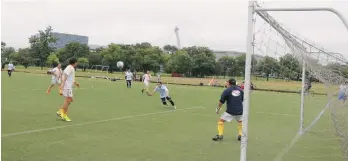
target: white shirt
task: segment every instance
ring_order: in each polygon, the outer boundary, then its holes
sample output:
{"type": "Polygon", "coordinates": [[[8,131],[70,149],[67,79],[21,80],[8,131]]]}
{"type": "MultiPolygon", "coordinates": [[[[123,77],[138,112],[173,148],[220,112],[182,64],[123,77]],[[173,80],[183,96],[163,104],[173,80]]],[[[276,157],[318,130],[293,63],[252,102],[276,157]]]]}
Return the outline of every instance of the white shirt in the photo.
{"type": "Polygon", "coordinates": [[[51,70],[50,71],[52,74],[52,80],[56,80],[57,78],[57,80],[61,79],[62,71],[61,69],[58,69],[58,67],[56,67],[51,70]],[[58,79],[57,77],[58,75],[58,79]]]}
{"type": "Polygon", "coordinates": [[[126,76],[126,80],[132,80],[133,76],[134,75],[130,72],[126,72],[125,74],[126,76]]]}
{"type": "Polygon", "coordinates": [[[342,92],[346,92],[347,88],[347,85],[343,84],[341,84],[340,87],[340,91],[342,92]]]}
{"type": "Polygon", "coordinates": [[[160,93],[160,98],[164,98],[168,96],[167,93],[169,91],[167,87],[164,85],[160,85],[162,86],[156,86],[155,91],[154,89],[154,93],[156,91],[160,93]]]}
{"type": "Polygon", "coordinates": [[[9,63],[8,66],[8,70],[13,70],[15,68],[13,64],[11,63],[9,63]]]}
{"type": "Polygon", "coordinates": [[[65,69],[63,73],[66,77],[66,80],[64,85],[64,89],[72,89],[75,81],[75,69],[72,65],[68,65],[65,69]]]}
{"type": "Polygon", "coordinates": [[[143,78],[145,79],[143,79],[144,81],[145,82],[150,82],[151,75],[149,74],[144,74],[143,78]]]}

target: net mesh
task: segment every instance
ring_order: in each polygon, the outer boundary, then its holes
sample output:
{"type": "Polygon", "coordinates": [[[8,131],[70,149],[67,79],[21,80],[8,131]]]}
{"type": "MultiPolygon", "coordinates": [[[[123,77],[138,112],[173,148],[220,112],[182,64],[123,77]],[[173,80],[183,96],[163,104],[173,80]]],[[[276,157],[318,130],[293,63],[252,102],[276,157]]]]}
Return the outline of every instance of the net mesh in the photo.
{"type": "MultiPolygon", "coordinates": [[[[330,160],[335,161],[348,160],[348,127],[346,127],[348,122],[347,116],[348,112],[343,102],[338,100],[337,96],[340,92],[338,88],[346,82],[345,73],[342,73],[342,69],[347,67],[347,62],[342,55],[334,52],[330,52],[305,38],[299,36],[275,20],[268,12],[262,11],[257,11],[254,18],[254,33],[252,67],[252,81],[256,79],[262,79],[267,81],[271,79],[282,80],[278,83],[269,84],[265,83],[257,85],[260,90],[274,90],[282,92],[296,93],[287,97],[295,98],[291,104],[291,109],[282,109],[289,114],[297,114],[298,118],[292,118],[292,122],[296,121],[300,122],[299,110],[301,99],[300,94],[303,89],[306,95],[304,109],[305,116],[303,125],[304,127],[304,132],[292,131],[293,137],[289,138],[282,133],[288,133],[290,128],[280,128],[274,136],[275,140],[274,143],[282,150],[275,152],[273,158],[267,158],[267,160],[314,160],[319,161],[330,160]],[[304,89],[300,82],[303,64],[305,66],[306,74],[304,89]],[[307,87],[312,83],[314,88],[307,90],[307,87]]],[[[301,127],[299,122],[296,127],[301,127]]],[[[343,92],[348,93],[345,89],[343,92]]]]}

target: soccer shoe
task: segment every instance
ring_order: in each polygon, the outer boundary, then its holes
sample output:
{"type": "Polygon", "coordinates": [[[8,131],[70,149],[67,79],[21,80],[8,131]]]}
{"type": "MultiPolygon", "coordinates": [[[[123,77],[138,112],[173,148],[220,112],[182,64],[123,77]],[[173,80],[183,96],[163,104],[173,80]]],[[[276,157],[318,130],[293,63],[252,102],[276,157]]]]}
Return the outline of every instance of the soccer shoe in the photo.
{"type": "Polygon", "coordinates": [[[238,135],[238,141],[241,141],[241,135],[238,135]]]}
{"type": "Polygon", "coordinates": [[[172,106],[174,107],[175,110],[176,108],[176,106],[172,106]]]}
{"type": "Polygon", "coordinates": [[[61,118],[62,116],[60,111],[58,111],[57,110],[56,115],[61,118]]]}
{"type": "Polygon", "coordinates": [[[46,94],[50,94],[50,92],[52,91],[48,90],[47,89],[46,94]]]}
{"type": "Polygon", "coordinates": [[[71,120],[66,114],[62,119],[67,122],[71,122],[71,120]]]}
{"type": "Polygon", "coordinates": [[[213,138],[211,139],[214,141],[218,141],[223,140],[223,135],[217,135],[213,138]]]}
{"type": "Polygon", "coordinates": [[[142,89],[142,93],[144,93],[144,89],[142,89]]]}

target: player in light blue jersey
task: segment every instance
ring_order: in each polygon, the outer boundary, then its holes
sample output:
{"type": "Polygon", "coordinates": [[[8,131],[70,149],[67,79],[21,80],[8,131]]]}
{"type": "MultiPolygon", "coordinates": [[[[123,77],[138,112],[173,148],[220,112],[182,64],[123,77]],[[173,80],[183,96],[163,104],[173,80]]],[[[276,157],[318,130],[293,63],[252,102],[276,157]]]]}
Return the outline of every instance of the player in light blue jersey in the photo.
{"type": "Polygon", "coordinates": [[[150,96],[152,96],[155,92],[159,92],[160,93],[160,97],[163,104],[163,105],[168,106],[167,102],[165,101],[168,100],[174,108],[175,110],[176,108],[176,107],[173,101],[169,95],[169,91],[167,87],[166,86],[161,83],[163,82],[158,82],[156,87],[152,93],[146,93],[150,96]]]}

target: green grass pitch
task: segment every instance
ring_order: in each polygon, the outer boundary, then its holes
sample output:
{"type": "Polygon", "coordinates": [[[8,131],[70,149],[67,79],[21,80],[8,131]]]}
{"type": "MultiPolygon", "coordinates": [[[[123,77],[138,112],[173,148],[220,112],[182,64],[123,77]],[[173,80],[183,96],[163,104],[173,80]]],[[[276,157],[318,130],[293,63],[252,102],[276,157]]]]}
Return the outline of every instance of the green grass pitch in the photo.
{"type": "MultiPolygon", "coordinates": [[[[131,89],[127,89],[124,81],[113,82],[105,80],[77,78],[82,88],[74,90],[74,101],[71,105],[69,113],[72,122],[64,122],[58,119],[55,113],[63,101],[63,97],[58,95],[58,89],[53,90],[50,95],[46,95],[45,91],[50,82],[50,76],[15,72],[12,78],[7,77],[6,72],[2,72],[2,147],[1,158],[5,161],[116,161],[209,161],[225,160],[238,161],[240,153],[240,143],[236,140],[237,130],[236,122],[227,123],[225,127],[225,139],[220,142],[214,142],[210,139],[216,134],[217,121],[220,115],[215,114],[215,110],[222,88],[197,87],[169,85],[170,94],[177,105],[177,111],[162,106],[158,94],[151,97],[141,93],[142,84],[136,82],[131,89]]],[[[250,111],[249,128],[248,161],[271,161],[290,142],[299,129],[299,114],[300,96],[296,94],[289,94],[253,91],[250,111]]],[[[317,161],[338,160],[342,157],[338,139],[336,139],[328,111],[311,130],[302,137],[289,152],[285,154],[283,159],[289,161],[317,161]]],[[[305,127],[320,112],[328,101],[326,97],[320,96],[306,97],[305,114],[305,127]]]]}

